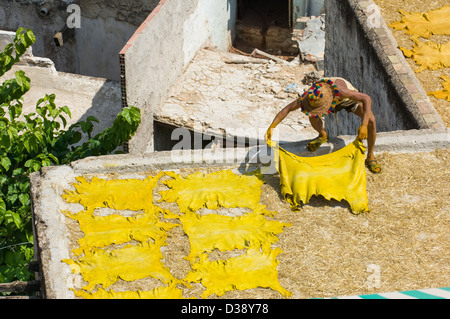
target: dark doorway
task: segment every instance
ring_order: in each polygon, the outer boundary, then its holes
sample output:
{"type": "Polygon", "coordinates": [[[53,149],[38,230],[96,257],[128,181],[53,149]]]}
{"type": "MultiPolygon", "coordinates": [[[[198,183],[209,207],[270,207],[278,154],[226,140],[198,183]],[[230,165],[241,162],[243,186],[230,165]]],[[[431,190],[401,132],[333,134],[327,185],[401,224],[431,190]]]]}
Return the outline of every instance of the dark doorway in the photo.
{"type": "Polygon", "coordinates": [[[238,9],[238,19],[243,23],[248,25],[261,26],[268,28],[269,25],[275,25],[279,27],[286,28],[290,28],[289,18],[289,0],[276,1],[272,0],[239,0],[238,9]]]}
{"type": "Polygon", "coordinates": [[[296,46],[296,42],[292,40],[292,30],[290,27],[290,15],[289,4],[290,0],[238,0],[238,19],[236,23],[236,34],[235,47],[247,53],[251,53],[256,48],[272,54],[281,55],[294,55],[298,53],[298,49],[296,46]]]}

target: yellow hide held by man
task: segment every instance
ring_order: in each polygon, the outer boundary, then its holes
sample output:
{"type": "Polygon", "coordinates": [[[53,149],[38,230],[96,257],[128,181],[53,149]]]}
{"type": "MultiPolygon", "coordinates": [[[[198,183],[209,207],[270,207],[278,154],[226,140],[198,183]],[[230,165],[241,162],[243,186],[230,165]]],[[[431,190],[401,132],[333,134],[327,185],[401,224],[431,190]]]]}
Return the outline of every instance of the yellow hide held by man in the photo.
{"type": "Polygon", "coordinates": [[[343,200],[347,201],[350,205],[352,212],[356,214],[363,212],[369,211],[367,194],[366,190],[365,153],[365,148],[361,141],[355,140],[354,142],[343,148],[333,153],[315,157],[301,157],[291,153],[279,147],[277,143],[273,141],[269,141],[269,146],[271,146],[274,153],[275,164],[280,176],[281,193],[286,201],[290,203],[292,208],[295,208],[302,204],[307,204],[312,196],[316,196],[320,195],[329,200],[334,199],[339,201],[343,200]]]}

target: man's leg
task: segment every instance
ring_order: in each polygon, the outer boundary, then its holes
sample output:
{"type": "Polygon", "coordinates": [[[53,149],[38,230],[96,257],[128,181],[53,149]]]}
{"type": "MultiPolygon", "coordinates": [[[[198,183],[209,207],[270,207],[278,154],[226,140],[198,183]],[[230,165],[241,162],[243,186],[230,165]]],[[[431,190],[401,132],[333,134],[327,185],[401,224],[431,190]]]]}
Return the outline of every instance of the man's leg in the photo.
{"type": "Polygon", "coordinates": [[[309,117],[310,122],[313,128],[319,133],[319,137],[318,137],[309,143],[308,142],[307,148],[312,152],[317,150],[320,146],[322,144],[327,141],[327,134],[324,128],[323,121],[319,118],[315,118],[309,117]]]}
{"type": "Polygon", "coordinates": [[[324,126],[322,120],[319,118],[308,117],[313,128],[319,133],[319,137],[323,139],[325,139],[327,138],[327,134],[324,128],[324,126]]]}

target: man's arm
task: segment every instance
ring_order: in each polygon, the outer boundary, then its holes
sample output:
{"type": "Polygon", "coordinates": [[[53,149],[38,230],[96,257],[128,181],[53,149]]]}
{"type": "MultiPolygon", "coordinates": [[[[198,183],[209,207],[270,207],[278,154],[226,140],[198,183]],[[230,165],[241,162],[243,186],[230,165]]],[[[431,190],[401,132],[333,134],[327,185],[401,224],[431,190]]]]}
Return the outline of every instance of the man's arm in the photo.
{"type": "Polygon", "coordinates": [[[347,89],[348,88],[341,85],[342,81],[336,81],[339,89],[340,97],[343,98],[348,98],[355,101],[361,102],[363,106],[363,114],[361,126],[358,130],[358,139],[361,140],[367,139],[368,134],[367,127],[370,117],[373,116],[371,104],[372,104],[370,96],[364,93],[359,92],[347,89]]]}
{"type": "Polygon", "coordinates": [[[298,98],[283,108],[275,117],[272,123],[269,127],[267,131],[265,136],[266,140],[271,140],[272,136],[272,132],[275,127],[292,111],[297,110],[300,106],[301,98],[298,98]]]}

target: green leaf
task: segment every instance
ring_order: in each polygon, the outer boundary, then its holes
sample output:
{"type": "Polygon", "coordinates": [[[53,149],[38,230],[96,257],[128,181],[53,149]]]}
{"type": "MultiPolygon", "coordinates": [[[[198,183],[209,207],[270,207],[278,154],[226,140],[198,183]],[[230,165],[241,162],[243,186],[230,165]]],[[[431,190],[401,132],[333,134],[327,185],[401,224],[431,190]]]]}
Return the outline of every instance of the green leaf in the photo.
{"type": "Polygon", "coordinates": [[[25,30],[23,27],[21,27],[17,29],[16,32],[16,39],[19,39],[20,38],[20,34],[25,30]]]}
{"type": "MultiPolygon", "coordinates": [[[[7,198],[7,202],[8,200],[9,204],[13,205],[16,201],[18,199],[18,195],[16,194],[11,194],[13,195],[8,195],[7,198]]],[[[7,216],[13,217],[12,216],[12,214],[11,216],[10,211],[7,211],[7,216]]]]}
{"type": "Polygon", "coordinates": [[[15,169],[12,174],[12,176],[15,176],[23,174],[24,172],[23,168],[19,167],[20,168],[15,169]]]}
{"type": "Polygon", "coordinates": [[[31,148],[29,139],[27,139],[23,141],[23,144],[28,153],[31,153],[31,148]]]}
{"type": "MultiPolygon", "coordinates": [[[[6,210],[6,204],[1,198],[0,200],[0,226],[5,218],[6,210]]],[[[1,265],[1,260],[0,263],[1,265]]]]}
{"type": "Polygon", "coordinates": [[[7,55],[3,57],[2,58],[3,61],[1,62],[6,65],[7,65],[12,62],[12,57],[8,55],[7,55]]]}
{"type": "Polygon", "coordinates": [[[74,133],[71,137],[68,142],[69,144],[70,145],[78,143],[82,138],[82,134],[79,132],[74,132],[74,133]]]}
{"type": "Polygon", "coordinates": [[[32,167],[32,172],[36,172],[40,170],[41,168],[41,167],[40,163],[36,162],[35,162],[32,167]]]}
{"type": "Polygon", "coordinates": [[[1,137],[1,142],[2,148],[7,149],[9,149],[11,145],[11,141],[10,137],[6,134],[3,134],[1,137]]]}
{"type": "Polygon", "coordinates": [[[0,163],[3,167],[6,170],[4,171],[8,171],[11,165],[11,160],[7,157],[2,157],[0,161],[0,163]]]}
{"type": "Polygon", "coordinates": [[[24,165],[24,166],[29,168],[31,172],[36,172],[40,170],[41,166],[41,162],[35,159],[30,159],[32,160],[28,160],[24,165]]]}
{"type": "Polygon", "coordinates": [[[59,115],[59,117],[63,123],[63,124],[64,129],[67,125],[67,122],[65,118],[63,117],[65,116],[59,115]]]}
{"type": "Polygon", "coordinates": [[[15,225],[16,225],[16,227],[20,229],[23,225],[22,220],[19,214],[15,212],[9,211],[8,211],[12,217],[15,225]]]}
{"type": "Polygon", "coordinates": [[[30,205],[30,198],[28,194],[20,194],[19,197],[19,201],[23,204],[21,205],[26,206],[30,205]]]}
{"type": "Polygon", "coordinates": [[[14,44],[12,43],[10,43],[6,45],[4,49],[4,54],[9,55],[11,55],[13,51],[14,44]]]}
{"type": "Polygon", "coordinates": [[[92,116],[88,116],[87,119],[87,121],[92,121],[98,123],[99,123],[99,121],[96,117],[92,116]]]}
{"type": "MultiPolygon", "coordinates": [[[[26,261],[31,261],[34,255],[34,250],[32,248],[28,247],[25,246],[24,251],[24,256],[26,261]]],[[[31,243],[33,242],[33,236],[31,235],[32,236],[27,236],[27,241],[31,243]]]]}
{"type": "Polygon", "coordinates": [[[32,30],[31,29],[27,29],[25,35],[25,39],[27,43],[28,46],[30,46],[35,43],[36,39],[36,38],[32,30]]]}
{"type": "Polygon", "coordinates": [[[38,106],[44,102],[45,100],[46,102],[46,97],[42,98],[41,98],[37,101],[36,106],[38,106]]]}
{"type": "Polygon", "coordinates": [[[0,213],[5,213],[6,211],[6,205],[2,198],[0,198],[0,213]]]}
{"type": "Polygon", "coordinates": [[[58,158],[57,158],[52,154],[48,154],[48,157],[52,160],[54,160],[52,161],[56,164],[59,164],[59,162],[58,158]]]}
{"type": "Polygon", "coordinates": [[[118,114],[122,117],[130,124],[132,123],[132,119],[130,114],[130,110],[127,108],[125,109],[124,109],[118,114]]]}
{"type": "Polygon", "coordinates": [[[47,167],[52,165],[51,161],[47,158],[46,158],[42,160],[42,167],[47,167]]]}
{"type": "Polygon", "coordinates": [[[30,168],[28,167],[32,167],[35,161],[34,159],[29,159],[31,160],[26,161],[24,165],[24,166],[30,168]]]}
{"type": "Polygon", "coordinates": [[[20,75],[20,71],[17,71],[15,74],[16,83],[22,88],[24,87],[25,83],[24,84],[25,80],[24,77],[21,73],[20,75]]]}
{"type": "MultiPolygon", "coordinates": [[[[0,186],[8,181],[8,176],[4,174],[0,174],[0,186]]],[[[0,203],[2,199],[1,198],[0,196],[0,203]]],[[[1,195],[1,191],[0,193],[1,195]]]]}
{"type": "Polygon", "coordinates": [[[16,53],[18,57],[22,56],[26,51],[27,47],[22,43],[16,43],[15,48],[16,53]]]}
{"type": "Polygon", "coordinates": [[[62,111],[69,115],[69,118],[71,118],[71,114],[70,110],[67,106],[63,106],[62,108],[61,106],[61,111],[62,111]]]}
{"type": "Polygon", "coordinates": [[[16,266],[16,262],[15,253],[12,251],[7,251],[5,255],[5,263],[9,266],[16,266]]]}

